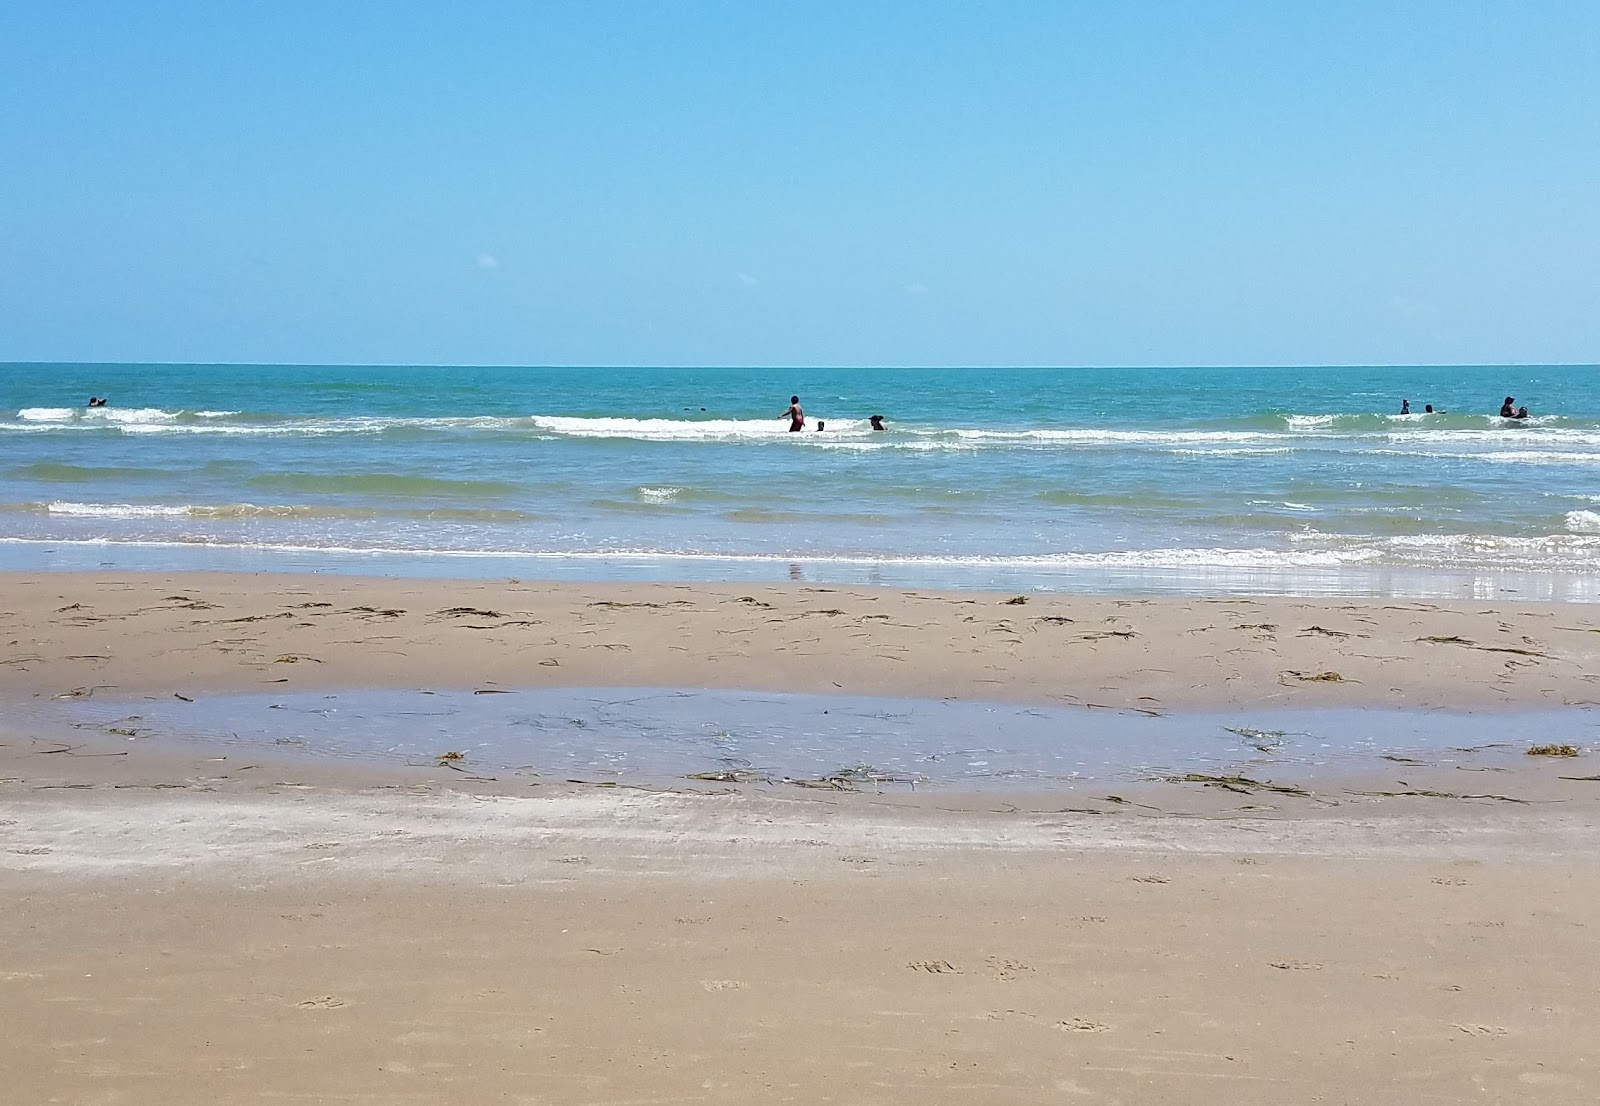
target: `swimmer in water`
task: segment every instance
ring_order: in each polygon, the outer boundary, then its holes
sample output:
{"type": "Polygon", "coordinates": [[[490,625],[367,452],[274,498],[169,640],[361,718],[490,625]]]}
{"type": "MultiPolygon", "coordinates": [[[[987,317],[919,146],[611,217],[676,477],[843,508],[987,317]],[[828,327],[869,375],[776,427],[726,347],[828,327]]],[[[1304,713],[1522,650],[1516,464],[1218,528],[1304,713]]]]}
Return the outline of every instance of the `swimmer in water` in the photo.
{"type": "Polygon", "coordinates": [[[886,429],[883,423],[884,416],[880,414],[870,415],[869,422],[873,431],[883,431],[886,429]]]}
{"type": "Polygon", "coordinates": [[[804,429],[804,419],[803,410],[798,396],[794,394],[791,398],[790,404],[783,417],[790,418],[789,432],[798,432],[804,429]]]}
{"type": "Polygon", "coordinates": [[[1500,410],[1500,417],[1507,418],[1511,418],[1515,417],[1515,402],[1514,397],[1508,395],[1505,400],[1500,410]]]}
{"type": "Polygon", "coordinates": [[[825,424],[824,420],[819,419],[816,425],[816,432],[823,432],[825,428],[825,424]]]}
{"type": "Polygon", "coordinates": [[[107,403],[107,399],[95,396],[91,396],[87,405],[90,408],[106,407],[107,403]]]}
{"type": "Polygon", "coordinates": [[[1399,414],[1403,415],[1407,415],[1411,414],[1409,399],[1403,399],[1399,414]]]}

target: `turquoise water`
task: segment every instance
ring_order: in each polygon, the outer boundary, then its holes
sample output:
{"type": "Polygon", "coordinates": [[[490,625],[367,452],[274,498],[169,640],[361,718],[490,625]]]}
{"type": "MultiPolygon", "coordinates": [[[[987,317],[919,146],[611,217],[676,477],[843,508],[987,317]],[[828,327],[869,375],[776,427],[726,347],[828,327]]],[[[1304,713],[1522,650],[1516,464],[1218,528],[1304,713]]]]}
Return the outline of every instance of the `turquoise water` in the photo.
{"type": "Polygon", "coordinates": [[[1595,367],[1252,368],[1163,370],[541,369],[7,364],[0,372],[0,566],[247,567],[536,578],[791,579],[920,585],[1600,597],[1600,410],[1595,367]],[[780,414],[797,391],[811,420],[804,434],[789,434],[780,414]],[[1525,424],[1493,416],[1508,392],[1534,412],[1525,424]],[[1397,416],[1402,398],[1442,413],[1397,416]],[[84,410],[89,394],[110,396],[108,409],[84,410]],[[865,418],[880,412],[889,429],[874,433],[865,418]]]}

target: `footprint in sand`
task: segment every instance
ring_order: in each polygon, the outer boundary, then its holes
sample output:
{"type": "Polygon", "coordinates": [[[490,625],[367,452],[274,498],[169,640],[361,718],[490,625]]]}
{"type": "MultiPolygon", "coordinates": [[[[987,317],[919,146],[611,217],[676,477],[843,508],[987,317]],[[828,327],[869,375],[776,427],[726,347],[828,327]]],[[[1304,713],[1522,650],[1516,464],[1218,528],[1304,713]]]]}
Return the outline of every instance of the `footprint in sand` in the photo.
{"type": "Polygon", "coordinates": [[[995,957],[988,957],[986,961],[986,965],[991,973],[1000,981],[1011,981],[1024,972],[1031,972],[1035,970],[1032,966],[1018,960],[995,957]]]}
{"type": "Polygon", "coordinates": [[[1065,1031],[1095,1033],[1107,1031],[1110,1027],[1105,1024],[1092,1019],[1080,1017],[1074,1017],[1057,1023],[1057,1027],[1065,1031]]]}
{"type": "Polygon", "coordinates": [[[701,985],[707,992],[716,992],[742,989],[746,986],[745,982],[736,980],[702,980],[701,985]]]}
{"type": "Polygon", "coordinates": [[[909,969],[934,974],[961,974],[959,969],[946,960],[913,961],[907,965],[909,969]]]}
{"type": "Polygon", "coordinates": [[[343,1007],[347,1004],[343,1000],[333,996],[321,996],[308,999],[295,1004],[298,1009],[335,1009],[343,1007]]]}

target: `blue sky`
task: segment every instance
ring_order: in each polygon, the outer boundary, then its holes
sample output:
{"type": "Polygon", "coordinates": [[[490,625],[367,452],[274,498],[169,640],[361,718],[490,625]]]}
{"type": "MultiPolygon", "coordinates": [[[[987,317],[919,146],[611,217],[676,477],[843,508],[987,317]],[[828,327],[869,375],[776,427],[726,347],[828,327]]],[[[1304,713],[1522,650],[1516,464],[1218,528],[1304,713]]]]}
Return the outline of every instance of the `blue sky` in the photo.
{"type": "Polygon", "coordinates": [[[707,3],[74,3],[10,0],[0,21],[0,359],[537,364],[882,365],[1316,364],[1600,361],[1600,5],[1592,3],[707,3]]]}

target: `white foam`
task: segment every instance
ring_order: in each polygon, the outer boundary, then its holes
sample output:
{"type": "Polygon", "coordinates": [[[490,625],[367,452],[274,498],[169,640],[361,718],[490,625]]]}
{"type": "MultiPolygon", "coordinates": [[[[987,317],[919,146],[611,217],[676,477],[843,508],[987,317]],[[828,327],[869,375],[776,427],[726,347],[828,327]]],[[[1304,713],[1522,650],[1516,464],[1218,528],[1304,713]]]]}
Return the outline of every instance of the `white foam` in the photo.
{"type": "Polygon", "coordinates": [[[26,422],[47,423],[79,422],[91,425],[131,425],[170,422],[178,419],[181,413],[164,411],[156,408],[122,409],[106,407],[102,408],[26,408],[18,411],[16,417],[26,422]]]}
{"type": "Polygon", "coordinates": [[[527,420],[535,429],[568,437],[591,438],[624,438],[661,441],[706,441],[801,437],[790,432],[786,421],[779,419],[747,420],[686,420],[619,418],[592,418],[534,415],[527,420]]]}
{"type": "Polygon", "coordinates": [[[1175,455],[1216,457],[1225,456],[1245,456],[1287,454],[1295,452],[1294,447],[1284,446],[1280,447],[1242,447],[1205,449],[1189,448],[1174,448],[1163,451],[1175,455]]]}
{"type": "Polygon", "coordinates": [[[227,421],[243,414],[239,411],[209,410],[190,412],[166,411],[154,408],[116,409],[26,408],[17,412],[17,422],[0,423],[0,431],[97,431],[116,430],[128,434],[182,434],[260,436],[320,436],[346,434],[374,434],[393,429],[451,430],[455,429],[502,430],[531,428],[530,420],[520,417],[482,416],[440,417],[400,417],[360,416],[335,418],[281,417],[273,421],[235,423],[227,421]]]}
{"type": "MultiPolygon", "coordinates": [[[[1065,569],[1098,567],[1135,569],[1336,567],[1371,563],[1380,554],[1372,549],[1308,550],[1215,547],[1069,552],[1029,555],[955,555],[846,553],[821,555],[788,551],[775,553],[743,553],[621,547],[605,549],[465,549],[302,544],[293,542],[216,540],[202,534],[190,539],[151,540],[104,537],[50,541],[43,544],[167,548],[244,549],[265,552],[335,555],[481,559],[518,558],[549,561],[682,562],[789,565],[794,563],[858,566],[901,566],[988,569],[1065,569]]],[[[0,544],[40,544],[42,539],[0,536],[0,544]]]]}
{"type": "Polygon", "coordinates": [[[1592,534],[1600,534],[1600,512],[1585,510],[1569,511],[1564,518],[1568,529],[1577,533],[1592,534]]]}
{"type": "Polygon", "coordinates": [[[1504,463],[1589,465],[1600,464],[1600,452],[1579,452],[1522,450],[1524,451],[1492,451],[1477,455],[1485,459],[1504,463]]]}
{"type": "Polygon", "coordinates": [[[955,429],[949,432],[964,441],[1004,443],[1121,444],[1186,445],[1214,444],[1239,444],[1280,441],[1284,440],[1284,434],[1255,431],[1212,431],[1116,430],[1100,428],[1038,428],[1013,430],[973,429],[955,429]]]}
{"type": "Polygon", "coordinates": [[[40,421],[64,421],[74,418],[85,409],[65,408],[25,408],[16,412],[16,417],[25,421],[35,422],[40,421]]]}
{"type": "Polygon", "coordinates": [[[188,516],[192,509],[186,506],[125,504],[121,503],[86,503],[66,501],[54,501],[45,506],[49,514],[78,517],[119,518],[123,519],[140,518],[188,516]]]}
{"type": "Polygon", "coordinates": [[[175,421],[181,417],[181,412],[170,412],[155,408],[126,409],[114,408],[98,408],[84,411],[86,417],[101,419],[115,424],[130,425],[161,424],[175,421]]]}
{"type": "Polygon", "coordinates": [[[637,489],[637,494],[640,499],[651,502],[667,502],[676,498],[682,493],[683,488],[668,486],[659,487],[643,486],[637,489]]]}

